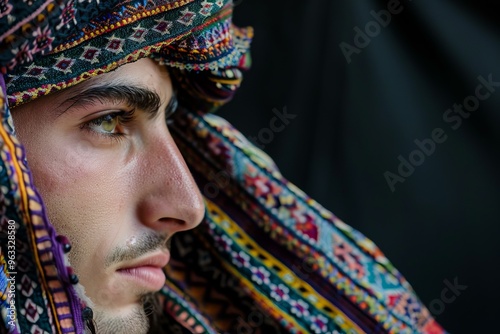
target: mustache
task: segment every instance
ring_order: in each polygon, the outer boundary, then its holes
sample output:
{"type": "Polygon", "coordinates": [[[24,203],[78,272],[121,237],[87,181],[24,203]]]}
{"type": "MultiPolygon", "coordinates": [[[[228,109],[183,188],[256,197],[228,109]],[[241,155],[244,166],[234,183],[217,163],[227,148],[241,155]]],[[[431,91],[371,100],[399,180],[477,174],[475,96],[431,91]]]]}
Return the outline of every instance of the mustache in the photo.
{"type": "Polygon", "coordinates": [[[171,238],[154,232],[150,232],[137,237],[132,244],[115,248],[111,253],[106,256],[105,261],[105,267],[107,268],[118,263],[135,259],[146,254],[159,250],[165,250],[170,249],[171,238]]]}

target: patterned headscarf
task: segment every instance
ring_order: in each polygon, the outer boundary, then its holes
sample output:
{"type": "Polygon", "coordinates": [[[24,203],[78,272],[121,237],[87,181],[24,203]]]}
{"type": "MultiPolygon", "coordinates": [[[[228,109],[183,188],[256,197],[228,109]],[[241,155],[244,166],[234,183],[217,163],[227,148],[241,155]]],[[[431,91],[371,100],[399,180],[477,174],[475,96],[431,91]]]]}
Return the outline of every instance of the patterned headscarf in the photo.
{"type": "Polygon", "coordinates": [[[233,3],[229,0],[15,0],[0,0],[0,120],[0,292],[1,330],[13,333],[83,333],[86,326],[92,326],[91,311],[77,296],[77,277],[67,265],[66,255],[71,249],[69,240],[57,232],[48,220],[42,200],[34,187],[23,149],[13,130],[10,108],[71,86],[141,58],[150,57],[170,67],[180,99],[179,111],[170,129],[205,199],[206,214],[203,222],[195,229],[175,236],[172,245],[172,259],[165,269],[167,280],[157,297],[164,314],[158,323],[165,333],[444,333],[421,303],[407,282],[373,243],[341,221],[282,177],[273,161],[224,120],[208,112],[231,99],[242,78],[240,70],[249,67],[248,51],[252,30],[236,28],[231,22],[233,3]]]}

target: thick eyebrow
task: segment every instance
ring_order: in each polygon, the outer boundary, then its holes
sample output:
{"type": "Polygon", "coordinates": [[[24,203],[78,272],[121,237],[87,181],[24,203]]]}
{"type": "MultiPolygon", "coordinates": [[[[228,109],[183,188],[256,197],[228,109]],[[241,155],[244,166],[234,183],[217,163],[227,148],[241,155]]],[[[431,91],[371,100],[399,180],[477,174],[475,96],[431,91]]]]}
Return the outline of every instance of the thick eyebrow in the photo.
{"type": "Polygon", "coordinates": [[[140,86],[113,84],[92,86],[72,96],[61,103],[59,107],[61,107],[70,103],[70,105],[61,111],[59,111],[57,117],[59,117],[71,108],[95,105],[97,101],[101,103],[111,102],[119,104],[120,103],[125,103],[128,107],[141,110],[148,114],[151,119],[158,115],[162,103],[160,96],[154,91],[140,86]]]}

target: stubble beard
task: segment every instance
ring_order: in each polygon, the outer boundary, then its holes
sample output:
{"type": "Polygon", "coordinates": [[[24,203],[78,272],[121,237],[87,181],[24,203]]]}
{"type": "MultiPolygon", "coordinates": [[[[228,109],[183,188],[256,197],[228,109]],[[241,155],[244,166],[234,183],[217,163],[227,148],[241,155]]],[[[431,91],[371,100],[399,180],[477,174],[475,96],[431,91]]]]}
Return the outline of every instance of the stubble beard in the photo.
{"type": "MultiPolygon", "coordinates": [[[[150,327],[150,320],[154,319],[158,312],[159,312],[156,299],[154,294],[146,294],[141,300],[141,304],[137,305],[131,312],[121,316],[111,315],[105,310],[94,309],[94,323],[96,331],[95,334],[115,334],[119,333],[136,334],[147,334],[150,327]]],[[[93,334],[87,326],[86,330],[86,334],[93,334]]]]}

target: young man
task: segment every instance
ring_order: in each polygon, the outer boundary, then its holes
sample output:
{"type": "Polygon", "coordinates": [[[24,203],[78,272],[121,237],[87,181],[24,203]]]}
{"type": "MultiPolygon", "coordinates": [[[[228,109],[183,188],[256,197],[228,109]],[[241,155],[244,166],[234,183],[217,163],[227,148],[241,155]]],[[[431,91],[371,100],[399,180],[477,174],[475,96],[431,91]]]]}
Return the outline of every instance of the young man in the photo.
{"type": "Polygon", "coordinates": [[[0,286],[3,328],[15,333],[145,333],[149,330],[154,333],[317,333],[442,332],[405,280],[370,241],[351,229],[285,180],[270,160],[225,121],[205,112],[229,100],[242,79],[238,68],[245,68],[250,32],[230,25],[231,1],[88,1],[3,3],[1,18],[2,114],[1,217],[2,245],[0,286]]]}
{"type": "Polygon", "coordinates": [[[88,305],[92,305],[98,327],[105,333],[143,333],[148,322],[143,309],[142,300],[145,295],[160,290],[166,280],[162,269],[168,262],[170,256],[165,244],[177,232],[194,228],[204,216],[204,207],[200,193],[168,130],[166,123],[175,106],[171,80],[166,68],[145,57],[76,86],[23,105],[13,110],[13,119],[20,140],[24,143],[34,181],[46,203],[48,216],[58,231],[72,240],[73,250],[69,254],[70,262],[84,287],[88,305]]]}

